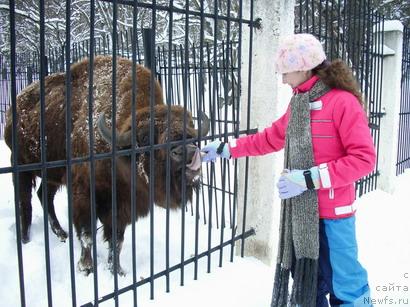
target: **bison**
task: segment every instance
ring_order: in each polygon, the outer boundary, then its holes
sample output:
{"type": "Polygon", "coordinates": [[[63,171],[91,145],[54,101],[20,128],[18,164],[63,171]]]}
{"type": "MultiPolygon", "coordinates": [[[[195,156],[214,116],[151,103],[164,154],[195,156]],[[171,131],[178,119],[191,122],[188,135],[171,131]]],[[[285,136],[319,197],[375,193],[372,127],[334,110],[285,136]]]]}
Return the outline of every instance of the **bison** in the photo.
{"type": "MultiPolygon", "coordinates": [[[[136,143],[138,147],[151,146],[150,132],[153,132],[154,144],[169,144],[170,151],[163,145],[153,151],[138,150],[135,158],[136,164],[136,206],[135,211],[138,218],[148,215],[150,207],[149,192],[152,183],[155,204],[163,207],[178,208],[191,200],[194,189],[198,187],[200,175],[200,156],[198,148],[194,142],[200,135],[205,136],[209,130],[209,121],[205,114],[201,115],[202,121],[202,131],[196,131],[191,114],[179,106],[169,106],[164,103],[160,84],[156,80],[151,91],[151,71],[137,64],[135,128],[136,143]],[[167,205],[167,193],[166,174],[168,153],[170,173],[169,200],[167,205]],[[150,106],[151,94],[153,92],[155,105],[150,106]],[[154,162],[150,168],[150,154],[153,154],[154,162]],[[191,142],[174,142],[184,138],[191,142]],[[150,182],[152,170],[154,174],[154,182],[150,182]],[[184,170],[186,181],[182,180],[184,170]],[[186,197],[182,196],[184,190],[186,197]]],[[[115,92],[117,102],[116,123],[116,141],[113,145],[112,129],[109,124],[112,114],[112,58],[108,56],[99,56],[94,59],[93,82],[94,104],[92,112],[94,132],[94,154],[111,152],[111,147],[115,146],[119,149],[130,149],[132,143],[132,61],[122,58],[117,58],[116,80],[118,85],[115,92]]],[[[109,248],[108,264],[112,272],[116,269],[119,274],[123,274],[119,259],[126,226],[131,223],[131,193],[134,189],[131,185],[132,160],[130,155],[119,155],[116,160],[117,243],[115,247],[112,238],[112,162],[111,158],[95,160],[95,193],[96,215],[103,225],[104,239],[108,242],[109,248]],[[113,254],[119,256],[114,262],[113,254]]],[[[45,111],[44,118],[47,161],[60,161],[66,159],[66,134],[65,73],[59,73],[45,77],[45,111]]],[[[78,268],[87,275],[93,271],[91,254],[92,240],[90,172],[90,162],[73,163],[71,170],[72,182],[73,221],[82,248],[78,268]]],[[[18,144],[18,164],[37,163],[41,161],[40,130],[40,84],[36,82],[24,89],[17,97],[17,126],[16,137],[18,144]]],[[[71,99],[72,127],[71,140],[72,154],[73,158],[87,158],[90,154],[88,87],[88,73],[89,59],[71,65],[71,99]]],[[[37,193],[41,201],[43,185],[47,185],[48,212],[51,229],[62,241],[66,240],[67,234],[61,227],[55,214],[53,200],[58,188],[66,184],[67,172],[66,167],[47,168],[47,180],[42,180],[37,193]]],[[[36,177],[42,177],[41,170],[18,172],[19,193],[22,231],[21,235],[23,243],[30,241],[31,210],[31,193],[36,177]]],[[[12,115],[9,109],[5,133],[6,144],[11,148],[12,140],[12,115]]]]}

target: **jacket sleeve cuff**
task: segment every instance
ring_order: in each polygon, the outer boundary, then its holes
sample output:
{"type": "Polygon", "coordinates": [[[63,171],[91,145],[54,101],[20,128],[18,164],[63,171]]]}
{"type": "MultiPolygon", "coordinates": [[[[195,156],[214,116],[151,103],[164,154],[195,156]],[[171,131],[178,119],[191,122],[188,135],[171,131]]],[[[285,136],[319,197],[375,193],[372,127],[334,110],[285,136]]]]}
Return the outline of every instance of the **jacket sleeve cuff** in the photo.
{"type": "Polygon", "coordinates": [[[237,143],[237,139],[232,139],[228,141],[228,147],[231,159],[232,158],[236,158],[241,155],[238,152],[237,143]]]}
{"type": "Polygon", "coordinates": [[[329,172],[327,163],[321,163],[318,168],[321,184],[323,188],[331,188],[332,184],[331,183],[330,174],[329,172]]]}

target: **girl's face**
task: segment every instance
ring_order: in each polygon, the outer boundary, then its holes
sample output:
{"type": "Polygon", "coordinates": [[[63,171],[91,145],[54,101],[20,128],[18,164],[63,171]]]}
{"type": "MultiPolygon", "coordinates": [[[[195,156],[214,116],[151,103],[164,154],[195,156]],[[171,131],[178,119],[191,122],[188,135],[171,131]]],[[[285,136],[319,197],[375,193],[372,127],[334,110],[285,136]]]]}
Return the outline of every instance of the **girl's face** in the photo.
{"type": "Polygon", "coordinates": [[[308,80],[312,77],[312,72],[310,71],[297,71],[295,72],[291,72],[282,74],[282,82],[289,85],[293,88],[294,88],[308,80]]]}

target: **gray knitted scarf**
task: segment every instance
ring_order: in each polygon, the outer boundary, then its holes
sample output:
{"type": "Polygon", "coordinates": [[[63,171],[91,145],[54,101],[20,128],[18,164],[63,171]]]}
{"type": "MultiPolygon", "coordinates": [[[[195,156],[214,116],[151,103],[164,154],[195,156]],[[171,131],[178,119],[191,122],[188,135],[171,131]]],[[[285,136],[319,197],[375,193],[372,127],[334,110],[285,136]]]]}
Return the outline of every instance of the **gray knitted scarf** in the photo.
{"type": "MultiPolygon", "coordinates": [[[[289,199],[283,200],[281,204],[281,213],[278,254],[271,307],[297,306],[306,307],[316,306],[317,285],[319,246],[319,221],[317,191],[309,190],[300,195],[289,199]],[[290,296],[288,289],[289,277],[291,270],[293,281],[292,290],[290,296]]],[[[290,116],[285,139],[285,158],[284,167],[291,170],[296,169],[305,170],[314,166],[311,130],[310,106],[309,102],[315,101],[330,90],[322,81],[318,80],[309,92],[293,95],[290,104],[290,116]]]]}

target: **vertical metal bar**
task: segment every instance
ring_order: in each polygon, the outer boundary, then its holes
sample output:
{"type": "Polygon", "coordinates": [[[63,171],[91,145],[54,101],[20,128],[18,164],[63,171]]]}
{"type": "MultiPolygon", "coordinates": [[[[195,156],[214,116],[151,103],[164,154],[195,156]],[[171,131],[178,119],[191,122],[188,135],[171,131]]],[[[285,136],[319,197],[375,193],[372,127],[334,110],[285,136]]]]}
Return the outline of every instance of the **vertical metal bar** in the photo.
{"type": "Polygon", "coordinates": [[[329,12],[329,0],[326,0],[325,7],[325,21],[324,26],[325,24],[325,50],[327,54],[328,52],[328,42],[329,38],[328,34],[329,12]]]}
{"type": "MultiPolygon", "coordinates": [[[[195,237],[194,258],[195,256],[194,265],[194,280],[198,280],[198,260],[199,238],[199,195],[197,194],[196,208],[195,223],[195,237]]],[[[203,213],[203,217],[206,221],[205,208],[204,193],[204,189],[202,186],[203,213]]],[[[186,65],[188,54],[188,40],[185,43],[185,56],[186,60],[185,65],[185,69],[187,69],[186,65]]],[[[194,68],[196,65],[196,55],[194,45],[192,48],[192,54],[194,63],[193,64],[194,68]]],[[[209,42],[207,44],[207,48],[208,64],[210,61],[209,42]]],[[[208,69],[208,77],[210,89],[211,90],[211,81],[210,69],[208,69]]],[[[185,26],[188,30],[188,10],[186,13],[186,24],[185,26]]],[[[187,9],[189,1],[187,0],[186,4],[187,9]]],[[[194,72],[194,78],[196,78],[196,74],[194,72]]],[[[209,101],[211,102],[210,95],[209,97],[209,101]]],[[[189,38],[186,36],[186,40],[189,38]]],[[[207,179],[209,176],[207,173],[207,179]]],[[[196,79],[194,82],[196,83],[196,79]]],[[[211,110],[211,106],[209,109],[211,110]]]]}
{"type": "Polygon", "coordinates": [[[152,69],[154,68],[153,62],[152,51],[152,43],[151,39],[152,33],[152,29],[143,29],[144,52],[144,66],[149,68],[152,69]]]}
{"type": "MultiPolygon", "coordinates": [[[[369,18],[366,17],[368,12],[368,8],[366,0],[364,0],[363,11],[363,30],[361,30],[364,36],[363,43],[359,48],[361,48],[360,52],[362,56],[360,60],[361,62],[359,73],[360,73],[360,83],[363,99],[367,98],[367,91],[366,87],[368,83],[368,64],[365,58],[369,56],[369,51],[370,45],[368,41],[369,37],[369,18]]],[[[367,183],[370,177],[368,175],[366,179],[361,179],[356,182],[356,190],[359,186],[359,194],[362,193],[364,180],[367,183]]]]}
{"type": "Polygon", "coordinates": [[[356,42],[358,38],[357,32],[357,19],[356,15],[357,9],[357,1],[353,1],[353,9],[351,12],[352,22],[352,26],[353,30],[350,34],[352,37],[351,45],[350,46],[352,63],[352,67],[355,72],[357,72],[357,63],[358,61],[356,57],[356,42]]]}
{"type": "Polygon", "coordinates": [[[343,33],[342,50],[342,54],[341,56],[344,61],[348,61],[347,60],[345,53],[345,47],[347,43],[347,38],[348,34],[346,34],[346,12],[347,10],[346,5],[346,1],[344,1],[343,12],[342,33],[343,33]]]}
{"type": "Polygon", "coordinates": [[[116,133],[116,117],[117,111],[116,90],[117,82],[116,78],[117,60],[117,29],[118,7],[117,0],[113,0],[113,21],[112,30],[113,28],[112,37],[112,145],[111,153],[112,191],[112,247],[113,251],[114,281],[114,296],[115,306],[119,307],[118,288],[118,260],[117,239],[117,227],[118,229],[117,220],[117,194],[116,177],[117,179],[116,170],[116,161],[117,149],[115,145],[117,136],[116,133]]]}
{"type": "MultiPolygon", "coordinates": [[[[150,274],[151,278],[150,287],[150,298],[154,300],[154,231],[154,208],[155,194],[154,188],[155,182],[155,178],[154,174],[155,170],[155,164],[154,156],[155,152],[153,146],[155,142],[155,126],[154,128],[155,120],[155,108],[154,110],[155,102],[155,86],[154,82],[155,75],[154,71],[155,69],[155,65],[152,65],[152,70],[150,78],[150,125],[149,129],[150,153],[149,168],[150,172],[149,177],[149,193],[150,215],[150,274]]],[[[152,5],[152,25],[151,36],[152,40],[150,43],[150,58],[153,60],[155,56],[155,48],[156,22],[156,0],[153,0],[152,5]]]]}
{"type": "MultiPolygon", "coordinates": [[[[186,206],[185,208],[186,202],[186,167],[184,162],[181,169],[182,175],[180,185],[181,183],[182,189],[181,198],[182,202],[181,207],[181,227],[180,232],[181,237],[180,256],[180,262],[183,263],[185,259],[185,220],[186,206]]],[[[182,136],[184,149],[182,157],[182,161],[186,161],[186,150],[185,150],[187,134],[186,132],[187,122],[187,102],[188,96],[187,89],[186,85],[183,92],[183,110],[184,108],[183,117],[183,127],[184,127],[182,136]]],[[[183,286],[184,282],[185,269],[183,264],[180,269],[180,285],[183,286]]],[[[185,48],[188,49],[188,45],[189,43],[185,35],[185,48]]],[[[185,61],[188,61],[189,57],[186,55],[185,61]]],[[[170,49],[169,52],[173,52],[170,49]]],[[[187,23],[187,20],[184,21],[187,23]]],[[[183,68],[186,69],[186,66],[183,68]]]]}
{"type": "Polygon", "coordinates": [[[136,0],[133,3],[133,28],[131,31],[132,39],[131,37],[132,51],[132,89],[131,112],[132,125],[131,128],[132,137],[131,144],[132,148],[131,157],[131,200],[132,240],[132,269],[133,291],[133,303],[134,307],[138,306],[138,300],[136,282],[137,284],[136,241],[136,205],[137,207],[136,198],[137,185],[136,168],[136,154],[135,150],[137,145],[136,142],[136,121],[137,111],[136,100],[137,74],[136,68],[137,56],[137,47],[136,43],[137,37],[137,20],[138,10],[136,0]]]}
{"type": "MultiPolygon", "coordinates": [[[[129,43],[129,39],[128,41],[129,36],[128,33],[129,33],[126,29],[125,34],[125,47],[127,52],[126,52],[127,54],[126,55],[128,60],[130,57],[130,53],[129,46],[130,48],[129,43]]],[[[134,7],[134,4],[133,5],[134,7]]],[[[133,19],[134,21],[134,18],[133,19]]]]}
{"type": "MultiPolygon", "coordinates": [[[[89,45],[90,43],[88,58],[89,56],[88,73],[88,119],[89,141],[89,150],[90,160],[89,165],[90,179],[90,191],[91,219],[90,223],[91,225],[91,231],[93,246],[92,244],[93,266],[93,275],[94,297],[94,304],[98,306],[99,293],[98,292],[98,278],[97,245],[97,219],[95,191],[95,182],[96,178],[95,174],[94,139],[94,126],[93,122],[94,106],[94,95],[93,91],[94,85],[94,68],[95,30],[94,23],[95,25],[95,0],[90,0],[90,34],[89,45]]],[[[71,115],[67,117],[67,123],[71,122],[71,115]]]]}
{"type": "MultiPolygon", "coordinates": [[[[178,55],[179,53],[176,45],[175,44],[173,48],[173,57],[174,59],[173,64],[171,61],[171,65],[175,65],[175,73],[173,73],[173,75],[172,79],[176,80],[172,83],[175,84],[175,88],[172,92],[173,94],[172,101],[178,101],[177,97],[181,91],[181,86],[179,82],[178,81],[178,68],[181,67],[182,64],[179,63],[178,58],[179,58],[178,55]]],[[[188,108],[188,102],[186,99],[186,104],[188,108]]],[[[190,109],[191,110],[193,111],[192,107],[192,105],[190,109]]]]}
{"type": "MultiPolygon", "coordinates": [[[[305,22],[306,26],[305,29],[306,33],[309,33],[309,18],[308,14],[303,14],[305,15],[305,22]]],[[[305,12],[307,13],[309,10],[309,1],[307,0],[305,1],[306,9],[305,7],[306,11],[305,12]]]]}
{"type": "MultiPolygon", "coordinates": [[[[241,101],[242,63],[242,41],[243,37],[242,33],[243,29],[243,1],[241,0],[239,2],[239,32],[238,55],[238,77],[237,96],[237,100],[236,113],[233,105],[233,110],[235,114],[234,121],[234,126],[235,138],[239,138],[240,120],[240,112],[241,106],[240,101],[241,101]]],[[[233,204],[233,208],[231,224],[231,239],[234,238],[236,230],[236,211],[238,200],[238,163],[235,159],[234,171],[233,204]]],[[[230,256],[230,261],[233,262],[234,255],[234,251],[235,243],[232,239],[230,256]]],[[[251,64],[251,62],[248,63],[251,64]]]]}
{"type": "MultiPolygon", "coordinates": [[[[378,95],[380,87],[380,57],[383,57],[380,53],[380,39],[381,35],[383,35],[380,31],[380,22],[379,15],[374,11],[376,30],[377,28],[375,46],[376,53],[375,56],[375,77],[374,90],[373,111],[374,113],[373,118],[373,122],[377,125],[379,124],[379,120],[378,115],[379,111],[378,104],[378,95]]],[[[365,184],[365,188],[364,191],[366,191],[372,187],[375,181],[373,174],[372,174],[369,179],[365,184]]],[[[374,129],[373,141],[377,151],[378,131],[374,129]]]]}
{"type": "Polygon", "coordinates": [[[361,63],[361,50],[362,52],[361,44],[362,36],[365,34],[362,32],[361,21],[361,17],[362,1],[364,0],[360,0],[356,5],[356,15],[357,23],[356,38],[355,45],[356,63],[357,61],[356,68],[356,78],[359,84],[360,81],[361,63]]]}
{"type": "MultiPolygon", "coordinates": [[[[369,18],[371,21],[372,29],[372,37],[371,52],[372,56],[371,61],[371,84],[369,97],[369,106],[370,122],[373,123],[375,122],[374,115],[371,113],[375,112],[374,107],[375,103],[375,99],[377,71],[376,58],[377,60],[377,48],[378,40],[377,38],[379,34],[376,32],[379,30],[376,23],[377,21],[374,13],[370,8],[370,2],[369,4],[369,18]]],[[[373,143],[375,144],[375,135],[376,133],[373,129],[372,132],[373,143]]],[[[362,193],[362,191],[359,192],[362,193]]]]}
{"type": "Polygon", "coordinates": [[[337,32],[336,31],[336,36],[335,38],[333,34],[334,20],[334,8],[335,10],[334,0],[332,0],[331,5],[331,10],[329,27],[330,35],[330,58],[333,59],[333,54],[335,42],[335,40],[339,33],[337,32]]]}
{"type": "MultiPolygon", "coordinates": [[[[383,58],[381,55],[379,58],[380,75],[379,80],[380,80],[379,87],[379,96],[378,98],[379,112],[381,112],[381,107],[382,93],[383,83],[382,79],[383,73],[383,58]]],[[[384,38],[384,16],[380,14],[380,18],[379,20],[381,24],[381,41],[379,45],[380,47],[380,54],[383,54],[384,38]]],[[[380,144],[380,130],[378,130],[377,137],[377,152],[378,154],[379,152],[380,144]]],[[[378,177],[376,173],[375,180],[372,190],[376,189],[377,185],[378,177]]],[[[377,173],[378,172],[379,156],[380,155],[377,154],[376,161],[376,171],[377,173]]],[[[379,118],[378,124],[380,127],[380,116],[379,118]]]]}
{"type": "MultiPolygon", "coordinates": [[[[252,86],[251,88],[252,66],[253,42],[253,25],[251,24],[250,28],[249,51],[249,57],[248,62],[249,60],[248,83],[248,90],[247,103],[248,101],[247,110],[247,134],[250,130],[250,124],[251,104],[252,100],[251,99],[251,94],[252,86]]],[[[247,200],[248,188],[248,179],[249,161],[249,157],[246,157],[245,166],[245,173],[244,196],[244,204],[242,226],[242,234],[244,234],[246,229],[247,200]]],[[[244,257],[244,253],[245,239],[246,238],[242,237],[241,242],[241,257],[244,257]]],[[[250,15],[251,13],[250,19],[252,22],[253,16],[254,0],[251,0],[250,15]]],[[[235,235],[235,227],[233,227],[232,232],[232,239],[235,235]]],[[[236,212],[232,213],[235,221],[236,212]]]]}
{"type": "MultiPolygon", "coordinates": [[[[181,169],[182,173],[181,181],[182,189],[181,197],[182,201],[181,214],[181,236],[180,257],[180,261],[182,264],[185,260],[185,209],[187,197],[186,192],[186,166],[184,162],[181,169]]],[[[186,151],[185,149],[186,145],[187,133],[186,129],[187,125],[187,104],[188,94],[185,89],[183,96],[183,127],[184,127],[182,136],[184,149],[182,156],[182,161],[186,161],[186,151]]],[[[183,286],[184,284],[184,279],[185,269],[183,264],[180,269],[180,285],[183,286]]],[[[185,35],[185,48],[188,48],[188,44],[187,35],[185,35]]],[[[200,131],[201,122],[199,120],[199,126],[198,130],[200,131]]],[[[188,61],[188,57],[184,60],[188,61]]]]}
{"type": "Polygon", "coordinates": [[[72,116],[71,111],[71,81],[70,60],[71,30],[71,0],[66,0],[66,27],[65,58],[65,94],[66,116],[66,164],[66,177],[67,183],[66,187],[67,191],[68,215],[69,239],[70,267],[71,284],[72,306],[77,306],[76,297],[76,290],[74,256],[73,213],[72,190],[72,185],[71,160],[72,156],[71,145],[71,132],[72,128],[71,123],[72,116]]]}
{"type": "Polygon", "coordinates": [[[85,57],[86,53],[87,55],[86,50],[86,42],[84,39],[81,44],[82,44],[81,53],[81,58],[85,57]]]}
{"type": "MultiPolygon", "coordinates": [[[[312,1],[311,4],[311,9],[312,17],[311,15],[312,21],[312,28],[311,33],[315,35],[316,34],[315,29],[315,10],[314,1],[312,1]]],[[[308,12],[307,13],[308,15],[308,12]]]]}
{"type": "MultiPolygon", "coordinates": [[[[228,0],[227,7],[227,33],[226,54],[224,62],[223,60],[224,84],[224,101],[225,99],[224,108],[224,141],[227,142],[228,140],[228,123],[227,125],[228,117],[228,78],[229,74],[230,44],[231,23],[230,19],[231,11],[231,2],[232,1],[228,0]]],[[[222,162],[223,167],[222,172],[222,198],[221,219],[220,242],[220,248],[219,267],[222,267],[223,257],[224,227],[225,229],[225,214],[226,184],[226,172],[229,171],[229,167],[227,167],[227,161],[224,159],[222,162]]],[[[233,86],[233,79],[232,84],[233,86]]]]}
{"type": "MultiPolygon", "coordinates": [[[[299,33],[302,33],[303,32],[303,28],[302,24],[303,20],[302,17],[303,13],[302,9],[303,11],[302,6],[302,0],[299,0],[299,33]]],[[[251,20],[252,22],[252,19],[251,20]]]]}
{"type": "MultiPolygon", "coordinates": [[[[171,112],[171,99],[173,87],[172,76],[172,56],[171,49],[172,51],[173,29],[173,13],[174,12],[170,11],[169,16],[168,51],[168,76],[169,84],[167,88],[168,92],[167,109],[168,109],[167,116],[167,134],[166,138],[167,142],[166,169],[166,256],[166,292],[170,292],[170,270],[169,272],[170,264],[170,257],[169,253],[170,241],[170,191],[171,179],[170,164],[171,162],[170,157],[171,153],[170,140],[170,134],[171,112]]],[[[173,0],[170,0],[170,8],[173,8],[173,0]]],[[[185,89],[182,95],[186,95],[185,89]]],[[[185,59],[186,62],[189,59],[185,59]]],[[[186,85],[184,83],[184,88],[186,85]]],[[[165,62],[165,55],[164,60],[165,62]]]]}
{"type": "Polygon", "coordinates": [[[337,16],[337,47],[336,58],[340,58],[341,57],[340,52],[340,41],[341,37],[340,30],[341,30],[340,28],[341,10],[341,4],[342,0],[338,0],[338,6],[337,11],[338,9],[337,16]]]}
{"type": "Polygon", "coordinates": [[[124,43],[124,33],[122,30],[120,33],[120,38],[121,52],[121,56],[124,57],[124,50],[125,52],[124,43]]]}
{"type": "MultiPolygon", "coordinates": [[[[53,63],[52,58],[53,60],[52,52],[52,48],[48,48],[48,58],[49,60],[47,64],[48,64],[47,67],[49,64],[50,68],[48,69],[47,70],[47,71],[52,73],[54,72],[53,63]]],[[[46,75],[48,75],[47,73],[46,75]]]]}
{"type": "MultiPolygon", "coordinates": [[[[320,41],[322,37],[322,4],[320,0],[318,7],[319,15],[318,13],[319,20],[319,22],[318,37],[320,41]]],[[[309,0],[305,0],[307,1],[309,0]]]]}
{"type": "Polygon", "coordinates": [[[16,96],[17,96],[16,85],[16,39],[15,6],[15,0],[10,0],[9,3],[10,13],[9,17],[10,25],[10,77],[11,81],[10,94],[12,113],[12,161],[14,189],[15,222],[16,226],[16,243],[18,260],[20,296],[20,303],[22,307],[26,306],[24,276],[23,254],[22,252],[21,233],[20,208],[20,190],[19,186],[20,182],[19,177],[19,173],[17,169],[18,163],[18,154],[19,150],[17,137],[18,125],[17,126],[18,118],[16,96]]]}
{"type": "Polygon", "coordinates": [[[367,1],[368,6],[367,4],[365,11],[366,13],[365,17],[366,16],[365,20],[367,21],[366,26],[367,27],[366,32],[366,56],[365,61],[366,65],[365,72],[364,95],[363,99],[369,100],[369,91],[371,74],[370,67],[370,55],[372,50],[371,49],[371,35],[373,35],[373,27],[371,23],[370,12],[370,1],[367,1]]]}
{"type": "MultiPolygon", "coordinates": [[[[237,92],[235,90],[235,70],[238,70],[237,64],[235,60],[234,54],[234,50],[236,47],[237,55],[239,54],[239,42],[231,42],[230,55],[231,61],[231,65],[230,74],[232,82],[232,92],[231,119],[232,117],[231,128],[233,132],[235,132],[236,124],[236,114],[235,110],[237,100],[239,99],[239,96],[236,96],[237,92]]],[[[228,174],[228,198],[229,202],[228,206],[229,212],[229,225],[232,229],[232,201],[235,196],[233,195],[232,186],[234,182],[237,177],[232,177],[231,170],[232,164],[228,164],[229,168],[228,174]]],[[[238,32],[241,31],[240,25],[239,25],[240,19],[238,23],[238,32]]],[[[240,7],[238,7],[238,15],[240,14],[240,7]]],[[[241,38],[241,34],[237,33],[240,40],[241,38]]],[[[239,20],[242,16],[238,16],[239,20]]],[[[235,171],[235,165],[234,167],[234,173],[235,171]]],[[[240,5],[240,3],[237,4],[240,5]]]]}
{"type": "MultiPolygon", "coordinates": [[[[212,229],[212,195],[213,179],[213,175],[215,171],[213,163],[210,166],[210,175],[208,178],[208,219],[208,238],[207,247],[208,251],[207,258],[207,272],[210,273],[211,269],[211,255],[212,229]]],[[[213,51],[214,61],[212,73],[214,87],[213,88],[213,108],[211,112],[211,123],[212,135],[213,137],[215,132],[214,127],[214,119],[215,113],[214,112],[215,108],[216,94],[215,90],[216,86],[217,74],[216,70],[217,68],[217,62],[216,44],[215,39],[216,37],[218,7],[216,1],[214,1],[214,46],[213,51]]],[[[204,5],[203,0],[201,0],[201,11],[200,46],[200,57],[199,59],[200,65],[199,86],[200,84],[199,93],[200,99],[202,98],[203,86],[202,64],[203,60],[203,49],[204,27],[204,5]]]]}
{"type": "Polygon", "coordinates": [[[48,189],[47,184],[48,184],[46,163],[47,159],[46,140],[45,128],[46,124],[45,91],[45,78],[47,70],[47,66],[45,54],[45,9],[44,0],[40,0],[39,4],[40,16],[40,130],[41,164],[41,173],[42,181],[44,183],[42,190],[43,218],[44,235],[45,245],[45,256],[46,272],[47,290],[48,306],[52,306],[52,290],[51,283],[50,260],[49,238],[48,225],[48,202],[47,191],[48,189]]]}

